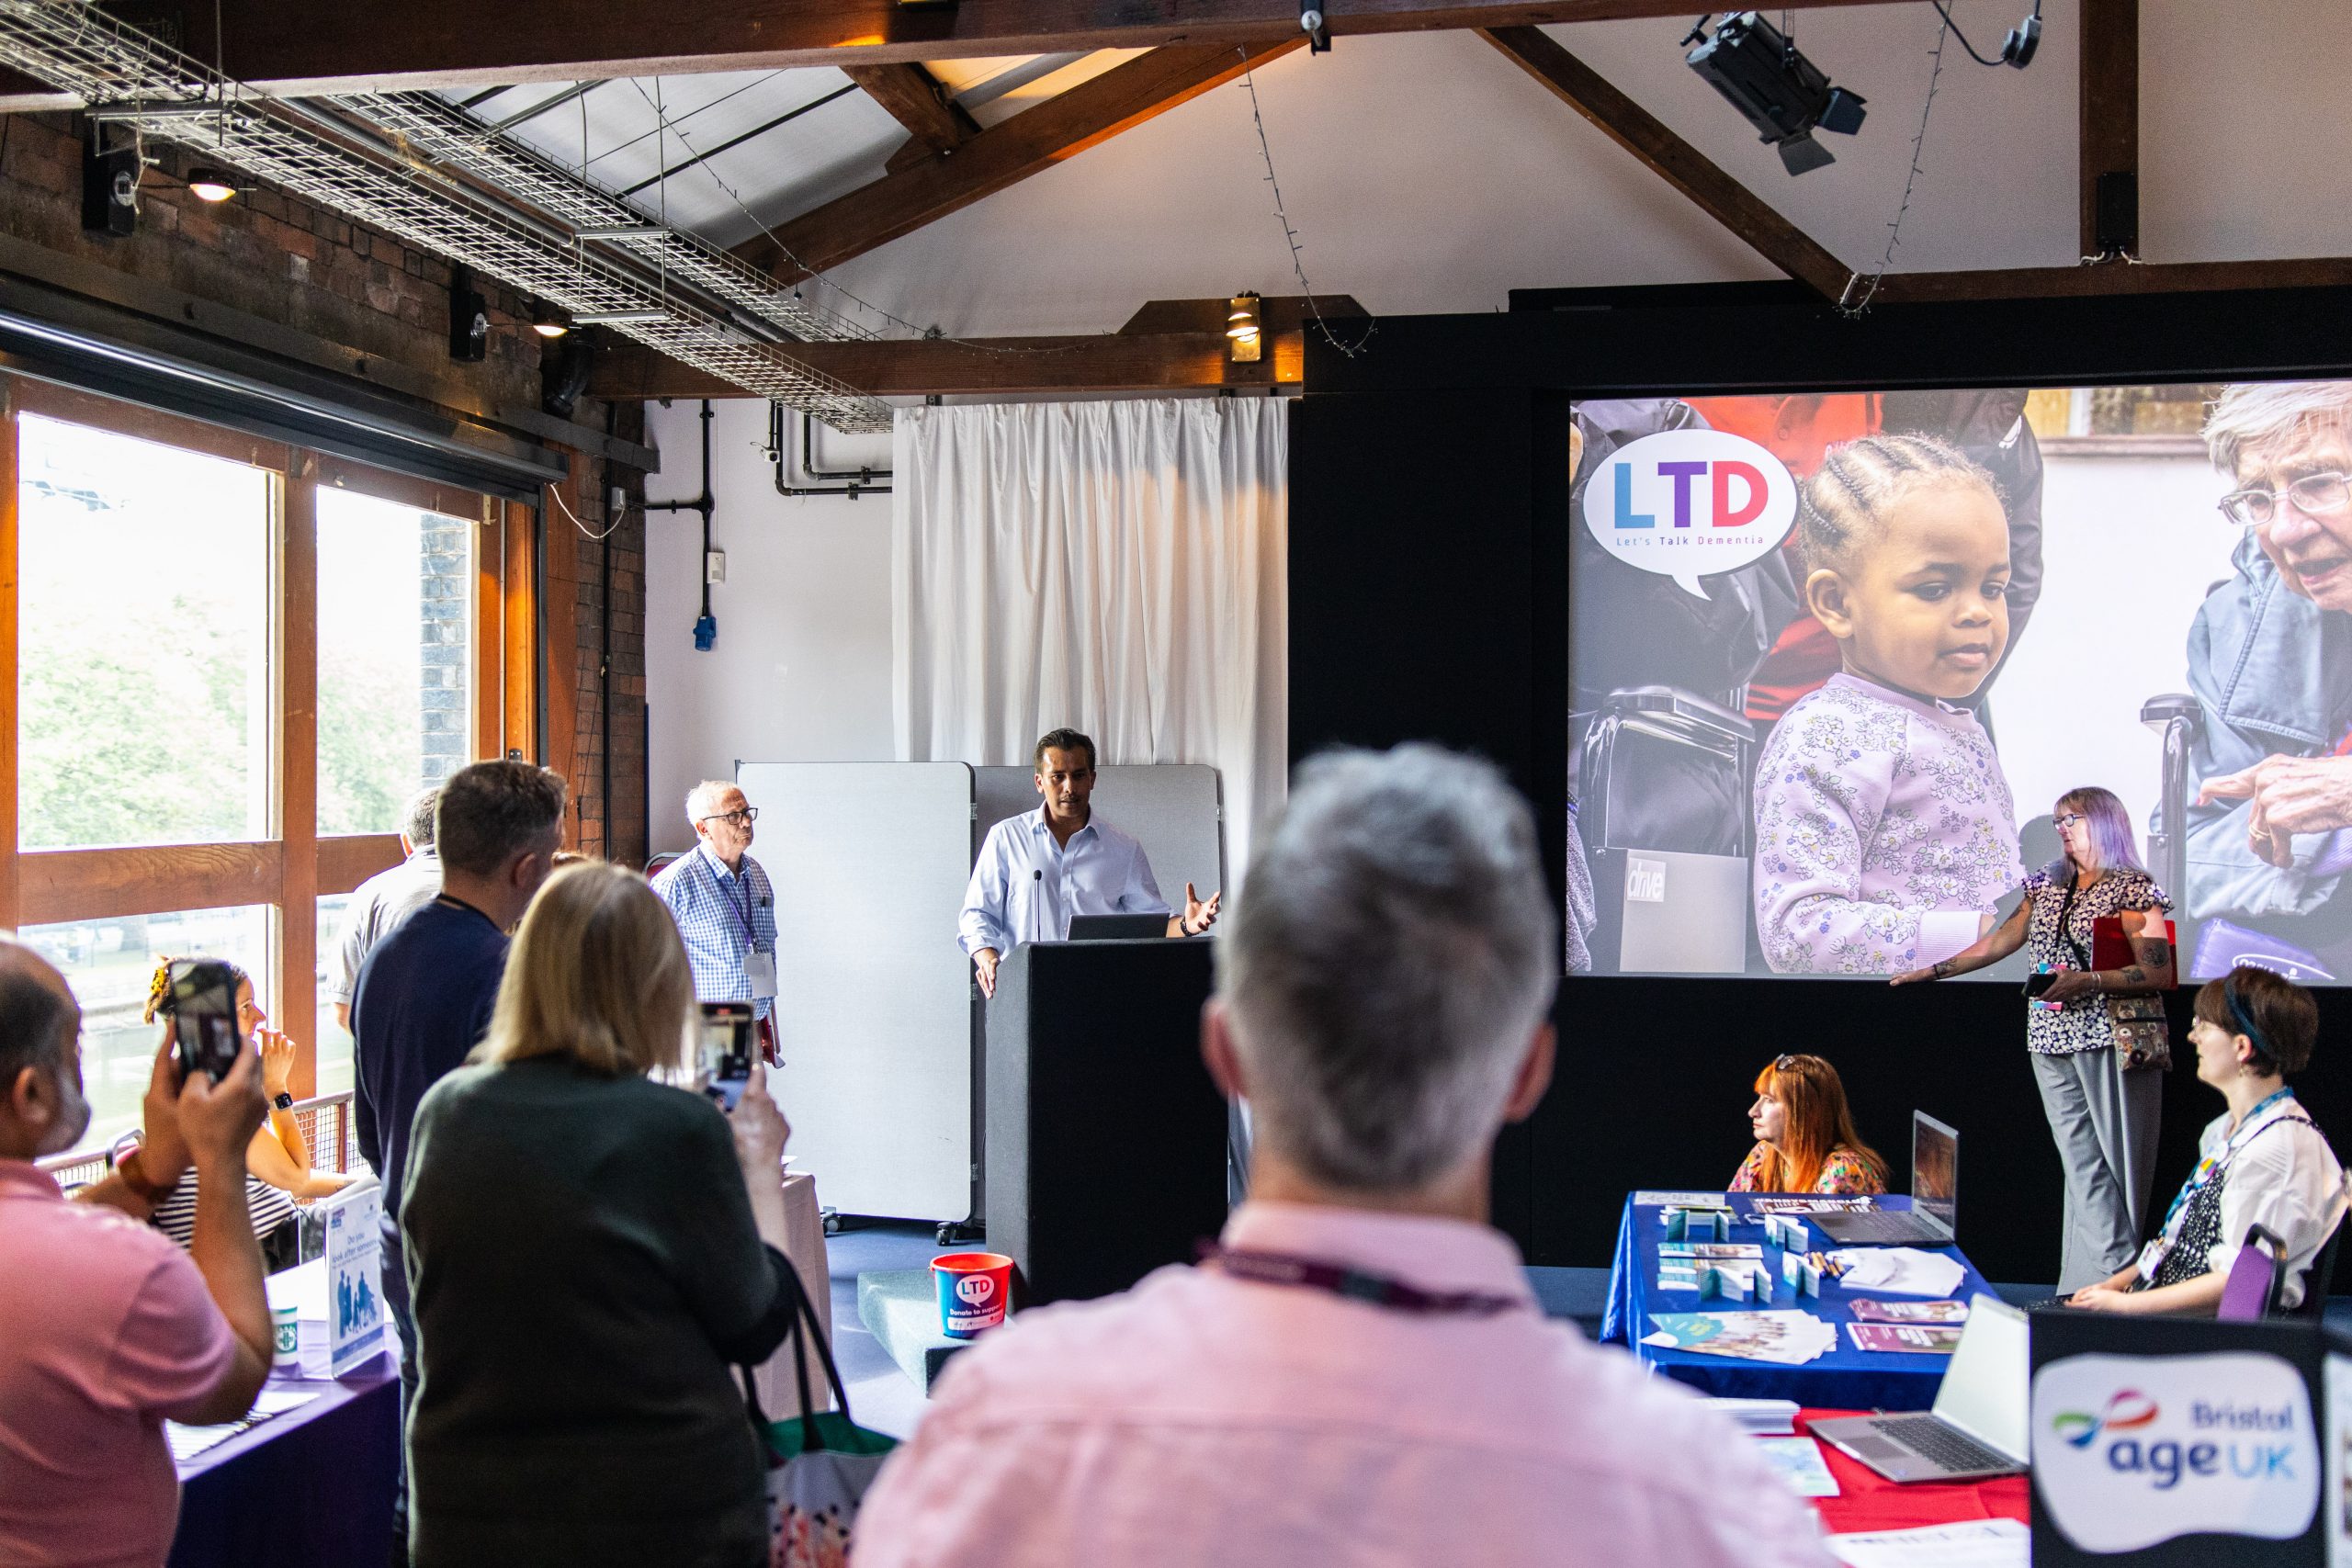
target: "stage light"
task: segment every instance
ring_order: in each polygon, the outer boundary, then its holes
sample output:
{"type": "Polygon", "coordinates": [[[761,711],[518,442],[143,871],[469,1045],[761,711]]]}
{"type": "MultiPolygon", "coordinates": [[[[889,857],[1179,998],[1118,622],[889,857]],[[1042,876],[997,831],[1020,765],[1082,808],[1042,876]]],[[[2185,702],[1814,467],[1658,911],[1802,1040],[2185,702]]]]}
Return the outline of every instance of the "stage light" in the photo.
{"type": "Polygon", "coordinates": [[[1230,298],[1227,331],[1229,358],[1236,363],[1253,363],[1260,360],[1262,348],[1262,318],[1261,295],[1254,291],[1245,291],[1230,298]]]}
{"type": "Polygon", "coordinates": [[[238,187],[232,176],[219,169],[208,166],[198,166],[189,170],[185,183],[192,195],[208,203],[219,203],[230,200],[237,194],[238,187]]]}
{"type": "Polygon", "coordinates": [[[533,300],[531,308],[531,323],[533,330],[544,338],[554,339],[562,337],[570,331],[570,325],[558,311],[542,300],[533,300]]]}
{"type": "Polygon", "coordinates": [[[1711,39],[1703,32],[1703,19],[1681,41],[1699,45],[1685,57],[1688,64],[1719,91],[1777,150],[1792,176],[1822,167],[1835,161],[1832,154],[1813,139],[1815,129],[1849,135],[1859,130],[1866,113],[1862,96],[1831,85],[1825,73],[1797,51],[1792,40],[1753,11],[1725,17],[1711,39]]]}

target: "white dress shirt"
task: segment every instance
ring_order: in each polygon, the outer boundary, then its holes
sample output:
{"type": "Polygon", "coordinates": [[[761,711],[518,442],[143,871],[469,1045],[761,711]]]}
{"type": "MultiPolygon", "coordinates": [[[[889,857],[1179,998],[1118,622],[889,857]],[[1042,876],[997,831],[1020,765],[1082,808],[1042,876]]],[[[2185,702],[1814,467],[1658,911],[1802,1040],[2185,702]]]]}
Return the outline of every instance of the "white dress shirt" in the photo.
{"type": "Polygon", "coordinates": [[[992,826],[978,856],[958,921],[959,942],[967,954],[990,947],[1002,956],[1022,942],[1067,940],[1072,916],[1172,912],[1158,888],[1145,852],[1135,839],[1104,821],[1097,811],[1063,846],[1057,841],[1042,807],[992,826]]]}

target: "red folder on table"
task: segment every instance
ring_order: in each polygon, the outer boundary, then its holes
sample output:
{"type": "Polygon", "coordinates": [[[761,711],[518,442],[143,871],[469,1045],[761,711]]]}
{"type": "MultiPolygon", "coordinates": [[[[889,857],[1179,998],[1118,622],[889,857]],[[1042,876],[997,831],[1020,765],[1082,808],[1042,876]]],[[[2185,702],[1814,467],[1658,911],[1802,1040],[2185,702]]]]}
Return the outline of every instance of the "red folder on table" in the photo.
{"type": "MultiPolygon", "coordinates": [[[[2135,963],[2120,917],[2098,917],[2093,922],[2092,969],[2120,969],[2135,963]]],[[[2162,922],[2162,935],[2169,947],[2175,940],[2173,922],[2168,918],[2162,922]]]]}

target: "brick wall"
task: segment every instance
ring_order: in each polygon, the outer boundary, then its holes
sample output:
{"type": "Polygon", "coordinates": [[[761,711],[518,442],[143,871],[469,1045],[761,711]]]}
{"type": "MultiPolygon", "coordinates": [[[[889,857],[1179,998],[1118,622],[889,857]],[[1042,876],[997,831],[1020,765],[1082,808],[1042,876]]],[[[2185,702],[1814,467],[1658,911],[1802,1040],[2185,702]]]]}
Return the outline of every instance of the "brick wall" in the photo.
{"type": "MultiPolygon", "coordinates": [[[[527,328],[527,300],[483,278],[477,281],[492,325],[484,363],[453,366],[447,353],[449,265],[441,259],[296,198],[262,187],[219,205],[198,201],[181,183],[192,158],[173,146],[149,145],[159,164],[142,178],[139,231],[124,238],[86,233],[81,227],[82,135],[77,116],[0,115],[0,232],[88,265],[130,274],[443,379],[454,377],[485,407],[537,406],[544,341],[527,328]]],[[[644,791],[643,513],[633,505],[607,542],[588,538],[559,510],[548,514],[549,601],[546,605],[549,665],[569,667],[572,699],[560,713],[549,704],[548,762],[567,773],[574,801],[571,840],[583,851],[641,865],[647,854],[644,791]],[[611,555],[610,705],[602,701],[606,606],[601,585],[607,543],[611,555]],[[605,747],[612,759],[612,800],[603,798],[605,747]]],[[[642,498],[642,475],[572,452],[573,482],[567,498],[588,535],[605,530],[604,493],[614,483],[642,498]]],[[[643,436],[641,405],[616,407],[614,434],[632,442],[643,436]]],[[[605,406],[582,398],[572,418],[591,429],[605,428],[605,406]]],[[[429,625],[419,629],[426,666],[447,629],[429,625]]]]}

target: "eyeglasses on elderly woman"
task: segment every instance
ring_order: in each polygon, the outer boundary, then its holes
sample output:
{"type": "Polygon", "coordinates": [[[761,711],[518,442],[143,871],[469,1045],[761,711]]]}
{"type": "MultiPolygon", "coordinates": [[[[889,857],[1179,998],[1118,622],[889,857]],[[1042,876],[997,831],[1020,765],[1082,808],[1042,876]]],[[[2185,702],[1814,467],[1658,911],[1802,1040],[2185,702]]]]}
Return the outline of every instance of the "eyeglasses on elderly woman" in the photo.
{"type": "Polygon", "coordinates": [[[2217,504],[2229,522],[2241,526],[2260,526],[2273,521],[2280,499],[2290,500],[2298,510],[2308,515],[2322,515],[2341,512],[2352,499],[2352,481],[2343,472],[2324,471],[2299,476],[2280,491],[2245,489],[2224,494],[2217,504]]]}

